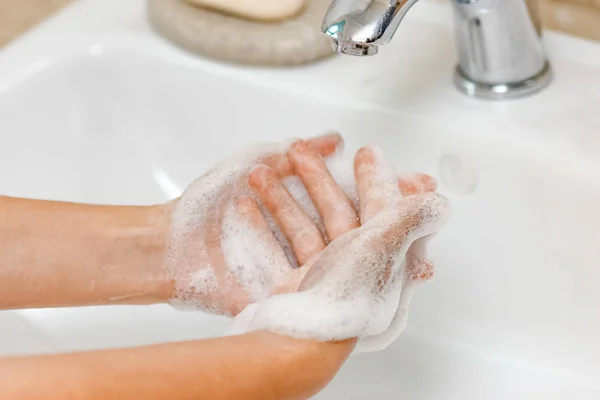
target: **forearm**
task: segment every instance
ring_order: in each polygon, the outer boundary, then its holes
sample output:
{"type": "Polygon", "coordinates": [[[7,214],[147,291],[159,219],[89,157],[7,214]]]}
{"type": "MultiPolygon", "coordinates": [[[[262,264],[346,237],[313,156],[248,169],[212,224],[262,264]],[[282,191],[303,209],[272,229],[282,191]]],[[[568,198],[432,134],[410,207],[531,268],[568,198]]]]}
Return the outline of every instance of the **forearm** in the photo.
{"type": "Polygon", "coordinates": [[[164,292],[168,290],[162,266],[165,242],[164,229],[157,229],[161,224],[168,223],[168,213],[155,207],[130,207],[90,205],[0,197],[0,309],[35,307],[66,306],[117,303],[150,303],[164,300],[164,292]]]}
{"type": "Polygon", "coordinates": [[[0,359],[0,398],[21,399],[30,398],[87,400],[114,399],[174,400],[223,399],[269,400],[306,399],[322,389],[335,375],[354,347],[354,340],[332,343],[298,340],[263,331],[243,335],[199,341],[176,343],[137,348],[52,356],[0,359]]]}

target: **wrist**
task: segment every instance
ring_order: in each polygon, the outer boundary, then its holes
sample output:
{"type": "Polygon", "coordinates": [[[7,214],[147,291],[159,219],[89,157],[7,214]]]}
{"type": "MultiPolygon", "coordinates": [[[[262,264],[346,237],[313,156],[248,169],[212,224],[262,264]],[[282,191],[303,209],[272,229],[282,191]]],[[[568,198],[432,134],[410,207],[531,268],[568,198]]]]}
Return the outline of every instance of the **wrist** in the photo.
{"type": "Polygon", "coordinates": [[[287,375],[294,376],[294,384],[305,387],[298,398],[311,398],[322,389],[333,379],[352,352],[356,344],[357,339],[350,339],[334,342],[324,342],[313,340],[295,338],[281,335],[267,331],[257,331],[241,336],[252,337],[257,341],[254,348],[263,349],[270,349],[280,357],[279,362],[273,361],[275,365],[287,375]]]}
{"type": "Polygon", "coordinates": [[[174,285],[167,271],[165,263],[169,237],[170,223],[173,202],[169,202],[161,205],[145,207],[145,215],[140,225],[142,229],[139,230],[139,245],[142,246],[140,253],[147,259],[141,262],[145,265],[144,280],[146,287],[145,292],[148,294],[144,302],[151,303],[166,303],[173,297],[174,291],[174,285]]]}
{"type": "Polygon", "coordinates": [[[154,206],[119,207],[111,208],[111,217],[104,223],[102,235],[105,237],[107,253],[104,254],[102,264],[114,271],[109,275],[104,274],[108,283],[106,297],[108,303],[115,304],[149,304],[166,303],[172,297],[173,289],[165,265],[165,255],[168,244],[168,239],[170,219],[170,203],[154,206]]]}

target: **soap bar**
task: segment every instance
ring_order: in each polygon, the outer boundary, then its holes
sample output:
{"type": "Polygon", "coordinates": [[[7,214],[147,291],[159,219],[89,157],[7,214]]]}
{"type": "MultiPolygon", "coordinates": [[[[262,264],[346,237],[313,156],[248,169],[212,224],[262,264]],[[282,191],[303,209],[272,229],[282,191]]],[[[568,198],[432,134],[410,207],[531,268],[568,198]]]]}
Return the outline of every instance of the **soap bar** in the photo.
{"type": "Polygon", "coordinates": [[[331,0],[308,0],[305,7],[296,16],[274,23],[265,23],[254,19],[240,18],[224,12],[214,12],[213,8],[196,6],[188,0],[146,0],[148,18],[153,29],[177,45],[199,55],[207,56],[230,63],[267,66],[286,66],[307,64],[331,56],[333,52],[329,39],[321,33],[320,26],[331,0]]]}
{"type": "Polygon", "coordinates": [[[219,11],[254,20],[271,21],[277,21],[286,19],[295,15],[300,12],[308,0],[189,0],[187,1],[197,6],[208,7],[219,11]]]}

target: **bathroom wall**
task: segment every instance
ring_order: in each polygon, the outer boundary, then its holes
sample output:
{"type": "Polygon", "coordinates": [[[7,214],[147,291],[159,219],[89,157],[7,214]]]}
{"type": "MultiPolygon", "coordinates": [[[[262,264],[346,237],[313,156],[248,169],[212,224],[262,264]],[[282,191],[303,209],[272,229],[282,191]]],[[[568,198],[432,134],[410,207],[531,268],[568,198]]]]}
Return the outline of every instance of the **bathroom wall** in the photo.
{"type": "Polygon", "coordinates": [[[60,8],[73,0],[0,0],[0,47],[21,34],[60,8]]]}
{"type": "Polygon", "coordinates": [[[600,41],[600,0],[542,0],[541,5],[541,9],[544,23],[547,28],[554,29],[586,38],[600,41]]]}
{"type": "MultiPolygon", "coordinates": [[[[547,27],[583,37],[600,41],[600,0],[541,0],[542,13],[545,25],[547,27]]],[[[42,20],[47,16],[74,0],[0,0],[0,47],[42,20]]]]}

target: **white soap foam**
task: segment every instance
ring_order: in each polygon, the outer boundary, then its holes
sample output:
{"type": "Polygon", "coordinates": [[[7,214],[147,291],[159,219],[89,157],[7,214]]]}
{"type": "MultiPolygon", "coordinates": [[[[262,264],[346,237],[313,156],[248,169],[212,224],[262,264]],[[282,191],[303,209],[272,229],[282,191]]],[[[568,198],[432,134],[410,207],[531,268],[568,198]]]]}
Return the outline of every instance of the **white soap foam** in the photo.
{"type": "MultiPolygon", "coordinates": [[[[330,173],[339,186],[353,203],[357,209],[359,205],[358,195],[352,162],[351,158],[345,157],[342,152],[338,152],[326,158],[325,161],[330,173]]],[[[284,179],[283,183],[287,190],[312,220],[318,227],[324,237],[326,237],[326,230],[322,218],[299,177],[295,176],[289,176],[284,179]]]]}
{"type": "Polygon", "coordinates": [[[265,250],[266,245],[254,232],[249,222],[242,219],[235,208],[233,202],[230,202],[227,207],[222,225],[222,239],[221,246],[223,250],[223,257],[226,267],[229,271],[245,288],[255,301],[264,297],[264,287],[273,287],[273,281],[269,275],[263,269],[270,268],[270,262],[265,262],[268,256],[268,249],[265,250]]]}
{"type": "MultiPolygon", "coordinates": [[[[291,141],[282,144],[257,146],[238,153],[213,169],[193,183],[184,193],[173,212],[167,261],[167,266],[170,276],[175,281],[175,297],[172,303],[178,307],[202,309],[211,312],[228,315],[236,312],[235,305],[227,304],[233,292],[238,301],[245,302],[259,301],[267,297],[284,284],[291,270],[298,266],[290,245],[272,216],[248,185],[247,179],[250,172],[266,155],[285,154],[291,141]],[[243,196],[250,197],[256,201],[270,229],[268,233],[256,231],[236,210],[236,200],[243,196]]],[[[320,221],[317,211],[298,178],[291,177],[283,181],[289,190],[308,211],[316,221],[320,221]]]]}
{"type": "Polygon", "coordinates": [[[341,188],[351,200],[357,209],[359,208],[359,200],[354,173],[353,161],[350,156],[345,156],[340,151],[325,160],[331,175],[341,188]]]}
{"type": "MultiPolygon", "coordinates": [[[[175,303],[223,314],[236,313],[236,308],[230,304],[232,294],[242,306],[251,303],[233,322],[227,333],[233,334],[262,329],[296,337],[323,340],[337,340],[360,337],[358,351],[369,351],[384,348],[395,340],[404,327],[410,298],[420,283],[412,277],[425,275],[429,266],[424,260],[424,244],[416,240],[435,233],[442,224],[447,206],[446,200],[438,195],[415,196],[403,199],[397,187],[396,179],[380,151],[374,148],[379,172],[374,181],[380,189],[379,195],[386,199],[386,209],[361,226],[337,239],[305,269],[310,268],[298,292],[273,296],[274,292],[289,276],[289,271],[297,265],[289,244],[262,203],[257,202],[276,239],[255,230],[237,211],[234,200],[243,195],[258,199],[247,186],[247,175],[263,154],[276,152],[282,154],[288,145],[258,148],[240,153],[220,165],[190,186],[174,211],[168,261],[169,271],[176,284],[175,303]],[[216,242],[222,261],[214,257],[216,242]]],[[[359,203],[352,161],[337,154],[326,160],[332,175],[358,208],[359,203]]],[[[291,177],[284,180],[284,185],[324,233],[323,223],[299,178],[291,177]]]]}
{"type": "Polygon", "coordinates": [[[253,301],[260,301],[265,299],[275,291],[277,287],[283,283],[287,276],[286,272],[292,268],[286,254],[272,232],[260,232],[255,229],[248,220],[242,217],[231,202],[228,206],[223,220],[221,246],[226,266],[253,301]]]}
{"type": "MultiPolygon", "coordinates": [[[[226,333],[233,334],[262,329],[299,338],[327,341],[359,337],[357,352],[381,350],[392,343],[404,329],[411,297],[421,282],[420,277],[428,275],[431,265],[425,261],[425,238],[437,232],[445,221],[448,207],[447,200],[438,194],[429,194],[403,198],[398,189],[395,177],[379,150],[375,149],[378,176],[374,177],[380,189],[378,195],[386,198],[386,208],[367,222],[360,228],[344,235],[333,242],[315,260],[305,278],[298,293],[291,293],[270,297],[246,310],[240,320],[236,318],[226,333]]],[[[332,166],[332,173],[352,200],[357,199],[354,179],[348,182],[351,163],[337,159],[329,162],[332,166]]]]}
{"type": "Polygon", "coordinates": [[[215,292],[218,288],[218,285],[216,277],[212,269],[207,267],[198,269],[195,273],[191,273],[191,285],[195,293],[207,293],[207,294],[215,292]]]}
{"type": "Polygon", "coordinates": [[[321,234],[325,236],[325,227],[318,211],[302,182],[301,182],[299,177],[295,176],[288,176],[282,182],[290,194],[303,209],[311,219],[319,228],[321,234]]]}
{"type": "MultiPolygon", "coordinates": [[[[239,153],[222,163],[190,185],[178,203],[172,215],[170,241],[167,256],[167,269],[175,284],[174,305],[200,309],[221,314],[235,313],[235,305],[229,304],[228,296],[236,290],[254,302],[263,298],[280,278],[281,268],[289,268],[289,263],[284,253],[266,249],[266,243],[235,212],[235,200],[243,195],[256,197],[247,185],[247,175],[265,154],[284,154],[289,145],[257,146],[239,153]]],[[[287,246],[282,239],[280,248],[287,246]]],[[[273,230],[277,230],[274,223],[270,221],[273,230]]]]}

